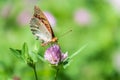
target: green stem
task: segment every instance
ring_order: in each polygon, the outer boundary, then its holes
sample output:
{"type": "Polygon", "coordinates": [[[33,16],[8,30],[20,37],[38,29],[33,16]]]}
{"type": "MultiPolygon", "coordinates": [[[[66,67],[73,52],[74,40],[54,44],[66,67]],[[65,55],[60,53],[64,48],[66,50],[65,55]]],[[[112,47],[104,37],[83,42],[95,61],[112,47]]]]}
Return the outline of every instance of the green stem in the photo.
{"type": "Polygon", "coordinates": [[[56,69],[55,80],[57,80],[59,69],[59,68],[56,69]]]}
{"type": "Polygon", "coordinates": [[[37,71],[36,72],[36,67],[35,64],[33,68],[36,80],[38,80],[37,71]]]}

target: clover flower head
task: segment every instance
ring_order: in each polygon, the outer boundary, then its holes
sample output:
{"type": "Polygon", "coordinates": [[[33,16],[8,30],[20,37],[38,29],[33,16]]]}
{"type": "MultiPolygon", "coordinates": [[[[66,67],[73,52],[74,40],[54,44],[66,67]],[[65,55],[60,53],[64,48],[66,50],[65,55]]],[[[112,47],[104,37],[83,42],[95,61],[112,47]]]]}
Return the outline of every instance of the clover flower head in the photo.
{"type": "Polygon", "coordinates": [[[53,45],[45,51],[45,55],[44,56],[45,60],[47,60],[49,62],[51,62],[49,63],[57,66],[60,62],[64,61],[67,57],[68,56],[66,52],[64,55],[61,51],[59,46],[55,44],[56,45],[53,45]]]}

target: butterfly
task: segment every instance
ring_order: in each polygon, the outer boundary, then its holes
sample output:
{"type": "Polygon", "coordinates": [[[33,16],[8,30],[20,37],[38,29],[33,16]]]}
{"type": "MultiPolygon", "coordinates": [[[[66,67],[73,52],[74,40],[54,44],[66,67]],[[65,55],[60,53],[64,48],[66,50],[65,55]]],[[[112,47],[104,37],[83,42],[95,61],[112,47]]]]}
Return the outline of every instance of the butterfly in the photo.
{"type": "Polygon", "coordinates": [[[30,21],[30,27],[33,34],[34,35],[38,38],[37,39],[41,40],[42,42],[42,46],[45,46],[49,44],[49,43],[53,43],[57,42],[58,38],[57,40],[57,37],[55,37],[54,33],[48,20],[44,14],[40,9],[38,6],[34,6],[34,12],[33,16],[30,21]]]}

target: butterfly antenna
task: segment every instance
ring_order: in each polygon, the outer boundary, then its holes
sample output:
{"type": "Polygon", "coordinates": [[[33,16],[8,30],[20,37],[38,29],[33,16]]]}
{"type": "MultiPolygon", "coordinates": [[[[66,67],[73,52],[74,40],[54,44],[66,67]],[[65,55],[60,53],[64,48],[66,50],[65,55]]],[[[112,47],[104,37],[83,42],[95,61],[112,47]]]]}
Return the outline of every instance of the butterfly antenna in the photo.
{"type": "Polygon", "coordinates": [[[67,34],[73,31],[71,30],[73,29],[69,30],[65,32],[61,35],[60,34],[60,38],[65,36],[67,34]]]}

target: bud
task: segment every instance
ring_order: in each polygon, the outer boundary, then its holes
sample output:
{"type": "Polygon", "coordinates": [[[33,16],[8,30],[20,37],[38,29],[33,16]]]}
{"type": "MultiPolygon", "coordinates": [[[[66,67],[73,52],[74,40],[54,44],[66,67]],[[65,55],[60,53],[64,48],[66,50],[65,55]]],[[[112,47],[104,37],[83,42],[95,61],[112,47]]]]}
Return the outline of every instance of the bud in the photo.
{"type": "Polygon", "coordinates": [[[51,62],[49,63],[57,66],[59,63],[64,61],[67,57],[68,56],[66,52],[64,55],[61,51],[59,46],[55,44],[56,45],[53,45],[45,51],[45,55],[44,56],[45,60],[47,60],[49,62],[51,62]]]}

